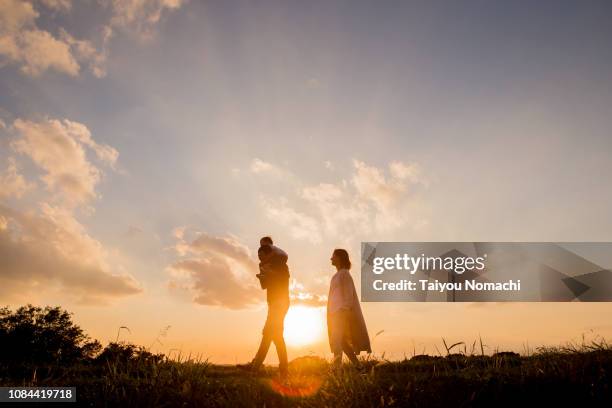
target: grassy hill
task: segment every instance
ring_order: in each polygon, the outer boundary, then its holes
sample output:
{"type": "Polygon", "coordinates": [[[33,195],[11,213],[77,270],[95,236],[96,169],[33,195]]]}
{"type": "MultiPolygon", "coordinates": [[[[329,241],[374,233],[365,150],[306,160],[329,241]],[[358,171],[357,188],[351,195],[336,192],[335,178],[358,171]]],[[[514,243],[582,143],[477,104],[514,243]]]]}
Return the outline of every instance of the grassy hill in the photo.
{"type": "Polygon", "coordinates": [[[348,365],[339,370],[332,370],[326,361],[315,357],[302,357],[291,362],[289,378],[284,382],[278,379],[274,368],[267,368],[260,374],[254,375],[232,366],[219,366],[197,361],[173,361],[127,345],[115,345],[115,353],[107,353],[106,358],[64,367],[51,365],[0,370],[0,385],[39,386],[76,386],[79,405],[109,407],[124,406],[141,407],[290,407],[349,406],[370,407],[391,406],[414,407],[520,406],[540,404],[544,406],[612,406],[610,375],[612,371],[612,350],[608,347],[597,347],[581,350],[545,350],[527,357],[511,353],[498,353],[492,356],[467,356],[454,353],[445,357],[419,356],[396,362],[365,360],[365,370],[359,372],[348,365]]]}
{"type": "Polygon", "coordinates": [[[485,356],[483,347],[463,348],[463,353],[451,354],[456,345],[448,347],[444,341],[446,356],[419,355],[401,361],[363,360],[364,370],[357,370],[348,365],[334,371],[326,360],[316,357],[301,357],[290,362],[288,380],[279,381],[275,367],[268,367],[256,375],[232,366],[213,365],[206,361],[181,358],[170,359],[162,354],[152,354],[144,348],[130,344],[114,342],[104,347],[72,323],[69,313],[58,308],[41,308],[28,305],[13,312],[6,308],[0,309],[0,386],[77,386],[77,403],[70,406],[123,407],[378,407],[388,406],[409,407],[522,407],[526,406],[563,407],[612,406],[611,376],[612,372],[612,347],[605,340],[558,348],[541,348],[527,357],[506,351],[485,356]]]}

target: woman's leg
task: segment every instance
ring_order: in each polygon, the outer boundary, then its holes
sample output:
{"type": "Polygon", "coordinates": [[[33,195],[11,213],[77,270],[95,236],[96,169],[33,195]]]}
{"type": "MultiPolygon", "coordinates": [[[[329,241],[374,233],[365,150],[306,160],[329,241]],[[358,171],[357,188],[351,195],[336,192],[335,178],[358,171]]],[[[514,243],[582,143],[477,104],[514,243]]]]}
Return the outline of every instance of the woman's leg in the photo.
{"type": "Polygon", "coordinates": [[[338,351],[340,352],[335,352],[334,355],[333,365],[336,369],[337,368],[341,367],[342,363],[342,351],[338,351]]]}
{"type": "Polygon", "coordinates": [[[342,348],[341,344],[344,333],[344,322],[340,315],[337,311],[336,313],[328,313],[327,319],[328,321],[328,333],[330,341],[331,350],[334,356],[333,363],[334,368],[339,368],[342,363],[342,348]]]}
{"type": "Polygon", "coordinates": [[[351,346],[346,339],[343,339],[342,344],[342,349],[352,363],[357,366],[360,365],[359,360],[358,360],[354,351],[351,346]]]}

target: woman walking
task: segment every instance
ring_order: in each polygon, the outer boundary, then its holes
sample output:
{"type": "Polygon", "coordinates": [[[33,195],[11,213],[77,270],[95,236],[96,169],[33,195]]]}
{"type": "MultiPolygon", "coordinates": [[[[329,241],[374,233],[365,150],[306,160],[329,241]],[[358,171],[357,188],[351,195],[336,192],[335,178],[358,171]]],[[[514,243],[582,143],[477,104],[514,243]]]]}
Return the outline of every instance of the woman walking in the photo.
{"type": "Polygon", "coordinates": [[[337,271],[331,279],[327,308],[327,318],[329,341],[331,350],[334,355],[334,367],[340,367],[342,362],[343,351],[354,365],[360,366],[356,355],[363,351],[371,353],[370,341],[353,280],[350,273],[351,264],[347,250],[335,248],[330,261],[337,271]]]}

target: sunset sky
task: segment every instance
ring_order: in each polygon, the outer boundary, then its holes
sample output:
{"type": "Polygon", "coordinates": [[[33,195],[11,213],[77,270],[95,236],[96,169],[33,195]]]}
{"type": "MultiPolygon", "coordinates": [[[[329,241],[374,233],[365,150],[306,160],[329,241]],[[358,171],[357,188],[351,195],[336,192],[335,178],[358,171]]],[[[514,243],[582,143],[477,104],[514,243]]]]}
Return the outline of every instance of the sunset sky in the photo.
{"type": "MultiPolygon", "coordinates": [[[[358,287],[360,241],[612,241],[612,76],[612,2],[386,1],[0,0],[0,305],[62,305],[91,336],[104,342],[116,339],[119,326],[128,326],[118,337],[166,353],[198,354],[220,363],[245,362],[255,354],[266,313],[265,296],[255,279],[258,238],[269,234],[288,254],[295,308],[287,318],[290,359],[308,353],[329,356],[323,306],[333,272],[329,259],[333,248],[345,247],[354,259],[353,277],[358,287]]],[[[471,342],[481,337],[490,350],[556,345],[585,334],[612,337],[611,303],[438,304],[428,303],[363,303],[363,310],[371,336],[373,352],[395,358],[442,348],[441,339],[471,342]]]]}

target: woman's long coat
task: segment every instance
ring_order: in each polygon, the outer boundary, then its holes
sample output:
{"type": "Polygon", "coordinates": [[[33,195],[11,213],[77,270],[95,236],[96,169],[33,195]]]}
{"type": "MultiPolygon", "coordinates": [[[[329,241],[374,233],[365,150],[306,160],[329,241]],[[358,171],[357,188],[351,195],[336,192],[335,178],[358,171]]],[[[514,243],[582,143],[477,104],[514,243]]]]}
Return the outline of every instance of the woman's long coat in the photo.
{"type": "Polygon", "coordinates": [[[331,315],[338,312],[330,309],[330,305],[328,302],[328,332],[331,350],[338,350],[340,345],[334,343],[340,341],[344,336],[352,347],[354,352],[358,354],[362,351],[371,352],[370,340],[358,297],[352,277],[347,269],[340,269],[334,276],[330,285],[330,290],[328,300],[333,296],[340,295],[340,302],[345,305],[346,311],[341,314],[343,322],[331,315]],[[344,335],[338,337],[339,331],[344,335]],[[333,293],[335,290],[340,292],[333,293]]]}

